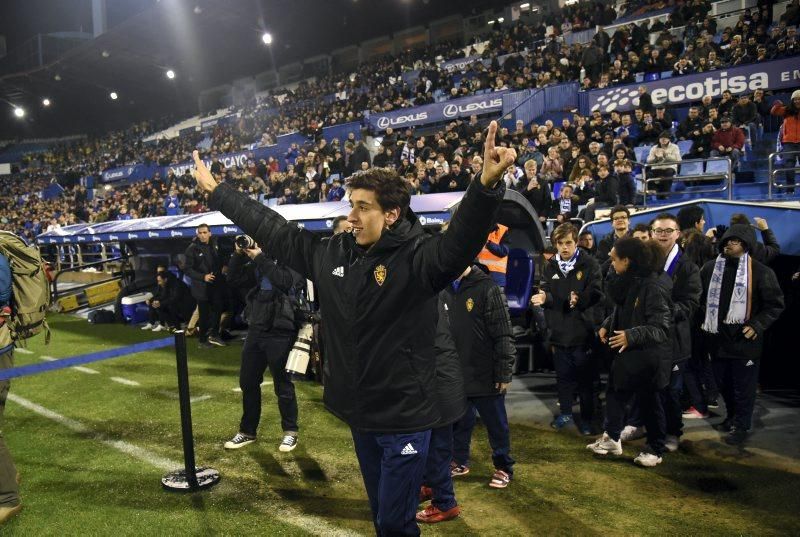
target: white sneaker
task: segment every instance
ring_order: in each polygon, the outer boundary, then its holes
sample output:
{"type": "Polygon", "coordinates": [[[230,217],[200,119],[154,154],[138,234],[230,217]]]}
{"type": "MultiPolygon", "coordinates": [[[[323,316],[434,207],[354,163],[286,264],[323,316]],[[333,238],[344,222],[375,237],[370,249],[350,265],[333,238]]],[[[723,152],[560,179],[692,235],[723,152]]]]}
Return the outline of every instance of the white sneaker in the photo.
{"type": "Polygon", "coordinates": [[[157,326],[157,324],[149,323],[149,322],[140,328],[142,329],[140,330],[151,330],[157,326]]]}
{"type": "Polygon", "coordinates": [[[158,324],[151,330],[154,332],[158,332],[166,330],[168,331],[169,329],[168,327],[164,325],[158,324]]]}
{"type": "Polygon", "coordinates": [[[226,449],[239,449],[255,442],[257,437],[252,437],[245,435],[241,433],[237,433],[230,441],[225,442],[224,447],[226,449]]]}
{"type": "Polygon", "coordinates": [[[673,435],[666,435],[665,444],[665,448],[670,452],[674,452],[678,450],[680,441],[678,436],[673,435]]]}
{"type": "Polygon", "coordinates": [[[646,435],[646,431],[644,427],[638,427],[630,425],[624,427],[624,428],[620,435],[620,440],[625,441],[631,441],[636,440],[642,438],[646,435]]]}
{"type": "Polygon", "coordinates": [[[283,438],[279,446],[279,451],[284,452],[289,452],[296,448],[298,442],[298,438],[296,434],[294,435],[290,434],[286,434],[283,438]]]}
{"type": "Polygon", "coordinates": [[[623,452],[621,442],[621,440],[615,441],[610,438],[605,431],[602,436],[593,443],[586,446],[587,448],[597,454],[605,455],[610,453],[614,455],[621,455],[623,452]]]}
{"type": "Polygon", "coordinates": [[[641,466],[646,467],[654,467],[662,462],[662,458],[652,453],[645,452],[641,452],[634,460],[635,463],[641,466]]]}

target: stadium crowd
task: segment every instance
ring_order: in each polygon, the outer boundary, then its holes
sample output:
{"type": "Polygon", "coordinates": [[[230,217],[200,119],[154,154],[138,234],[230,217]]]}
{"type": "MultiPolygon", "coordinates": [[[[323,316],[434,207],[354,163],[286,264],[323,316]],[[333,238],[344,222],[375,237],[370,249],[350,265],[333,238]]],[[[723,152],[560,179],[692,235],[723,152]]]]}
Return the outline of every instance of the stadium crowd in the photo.
{"type": "MultiPolygon", "coordinates": [[[[27,169],[3,183],[1,203],[8,211],[0,225],[31,237],[48,226],[200,211],[206,207],[204,196],[193,190],[189,176],[153,177],[143,183],[97,191],[91,201],[82,189],[68,185],[62,197],[44,201],[35,194],[57,177],[99,176],[102,170],[139,163],[165,166],[181,163],[198,144],[209,158],[245,148],[254,142],[270,146],[278,135],[297,130],[307,135],[309,143],[290,149],[285,155],[227,170],[215,163],[212,171],[258,199],[274,198],[281,204],[339,200],[343,195],[343,178],[364,167],[394,166],[407,180],[412,195],[462,190],[480,168],[481,123],[475,118],[458,120],[427,136],[386,130],[375,155],[352,133],[346,140],[325,140],[321,127],[362,120],[364,111],[387,111],[494,89],[521,89],[577,80],[583,74],[585,88],[633,82],[635,73],[671,71],[678,75],[798,54],[796,26],[800,12],[795,1],[775,24],[768,1],[742,13],[736,25],[718,32],[707,0],[683,2],[628,2],[622,15],[658,8],[673,8],[669,21],[649,27],[647,21],[617,30],[611,39],[602,28],[588,44],[567,45],[564,34],[611,22],[617,17],[606,5],[584,2],[566,8],[563,19],[546,18],[530,24],[495,25],[488,35],[468,48],[449,42],[365,62],[353,73],[327,75],[299,83],[295,90],[255,99],[242,108],[235,124],[150,143],[141,140],[164,122],[139,122],[127,130],[54,148],[48,153],[26,156],[27,169]],[[475,62],[462,73],[449,73],[436,65],[439,60],[479,53],[484,62],[475,62]],[[419,77],[409,83],[400,75],[416,69],[419,77]],[[682,40],[668,31],[684,25],[682,40]],[[648,39],[654,31],[662,33],[651,46],[648,39]],[[66,210],[74,200],[76,211],[66,210]]],[[[645,160],[652,164],[686,158],[729,156],[736,164],[744,147],[743,135],[758,136],[771,108],[764,91],[735,98],[727,91],[717,101],[706,95],[674,130],[671,110],[654,106],[646,91],[641,91],[638,108],[631,113],[576,115],[558,125],[547,122],[501,130],[498,141],[517,150],[520,157],[504,178],[508,186],[521,190],[543,219],[574,217],[591,200],[588,216],[598,207],[637,203],[633,178],[640,169],[631,150],[637,146],[655,146],[645,160]],[[676,158],[674,142],[691,140],[691,148],[676,158]]],[[[676,165],[655,166],[650,177],[665,177],[654,189],[668,190],[676,165]]]]}

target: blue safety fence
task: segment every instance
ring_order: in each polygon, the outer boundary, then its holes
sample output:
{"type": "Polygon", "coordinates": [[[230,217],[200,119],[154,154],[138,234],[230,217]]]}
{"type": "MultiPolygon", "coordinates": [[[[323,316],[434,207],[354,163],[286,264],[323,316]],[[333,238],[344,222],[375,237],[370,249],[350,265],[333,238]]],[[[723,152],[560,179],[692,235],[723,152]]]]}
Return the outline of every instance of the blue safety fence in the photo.
{"type": "Polygon", "coordinates": [[[161,339],[85,354],[53,361],[33,364],[11,368],[0,371],[0,381],[71,367],[151,350],[167,347],[174,345],[174,338],[170,337],[161,339]]]}

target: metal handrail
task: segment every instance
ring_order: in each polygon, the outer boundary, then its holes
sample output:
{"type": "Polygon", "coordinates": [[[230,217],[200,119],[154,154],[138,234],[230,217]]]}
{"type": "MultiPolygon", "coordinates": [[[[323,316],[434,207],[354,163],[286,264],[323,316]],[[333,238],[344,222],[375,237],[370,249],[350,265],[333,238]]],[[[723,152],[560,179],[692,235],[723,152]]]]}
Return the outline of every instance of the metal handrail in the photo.
{"type": "Polygon", "coordinates": [[[770,154],[768,158],[768,199],[772,200],[773,194],[773,188],[783,189],[794,188],[797,186],[793,184],[783,183],[777,183],[775,180],[775,174],[778,172],[800,172],[800,166],[786,168],[774,169],[774,158],[777,156],[790,155],[794,155],[794,159],[800,158],[800,151],[777,151],[770,154]]]}
{"type": "MultiPolygon", "coordinates": [[[[733,178],[732,161],[727,157],[710,157],[708,158],[692,159],[670,162],[646,163],[642,163],[642,178],[644,191],[639,191],[643,196],[643,207],[647,209],[648,183],[658,183],[663,181],[682,182],[706,182],[724,180],[723,184],[718,188],[704,189],[697,190],[692,192],[702,194],[707,193],[728,192],[728,200],[733,200],[733,178]],[[718,173],[690,175],[675,175],[671,177],[660,177],[647,179],[647,168],[673,166],[680,166],[686,164],[698,162],[703,163],[724,160],[727,162],[727,173],[718,173]]],[[[681,191],[670,191],[664,192],[658,192],[657,195],[662,196],[672,196],[685,194],[681,191]]]]}

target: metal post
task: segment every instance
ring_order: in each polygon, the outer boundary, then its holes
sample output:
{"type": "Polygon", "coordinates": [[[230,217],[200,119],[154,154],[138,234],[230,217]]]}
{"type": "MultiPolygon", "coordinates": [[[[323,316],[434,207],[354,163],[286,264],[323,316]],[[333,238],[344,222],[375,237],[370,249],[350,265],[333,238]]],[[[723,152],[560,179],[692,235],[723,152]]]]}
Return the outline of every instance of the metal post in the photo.
{"type": "Polygon", "coordinates": [[[773,165],[773,161],[776,153],[771,153],[768,157],[768,200],[772,200],[773,180],[773,172],[774,174],[773,165]]]}
{"type": "Polygon", "coordinates": [[[734,180],[732,168],[732,160],[728,158],[727,162],[728,172],[728,200],[731,201],[734,199],[733,194],[734,180]]]}
{"type": "Polygon", "coordinates": [[[165,474],[162,478],[162,485],[169,490],[182,491],[194,491],[212,486],[220,480],[219,472],[210,468],[196,467],[193,440],[191,410],[186,343],[186,338],[183,329],[175,332],[175,343],[179,396],[184,459],[184,469],[165,474]]]}
{"type": "Polygon", "coordinates": [[[648,166],[646,161],[642,167],[643,194],[643,208],[646,209],[647,207],[648,188],[647,181],[647,175],[646,171],[648,166]]]}

